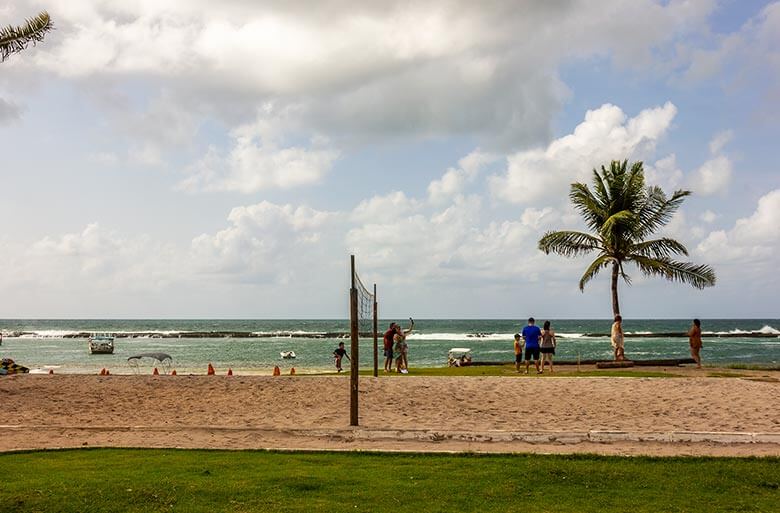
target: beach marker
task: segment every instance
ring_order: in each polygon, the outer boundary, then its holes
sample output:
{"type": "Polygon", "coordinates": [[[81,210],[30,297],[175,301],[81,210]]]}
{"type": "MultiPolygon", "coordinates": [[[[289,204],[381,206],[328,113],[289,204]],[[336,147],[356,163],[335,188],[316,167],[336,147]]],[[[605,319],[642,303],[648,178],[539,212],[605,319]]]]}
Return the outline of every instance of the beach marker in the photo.
{"type": "Polygon", "coordinates": [[[104,367],[99,373],[100,376],[104,376],[106,371],[106,370],[104,367]]]}
{"type": "Polygon", "coordinates": [[[54,374],[54,370],[53,369],[49,369],[49,370],[48,374],[52,375],[54,374]]]}
{"type": "Polygon", "coordinates": [[[176,376],[177,374],[177,372],[174,368],[171,373],[172,376],[176,376]]]}
{"type": "Polygon", "coordinates": [[[108,369],[107,368],[105,374],[106,376],[110,375],[110,373],[108,369]]]}
{"type": "Polygon", "coordinates": [[[157,368],[155,367],[152,374],[155,375],[159,375],[159,372],[157,368]]]}
{"type": "Polygon", "coordinates": [[[281,375],[280,368],[277,366],[275,366],[273,370],[273,376],[279,376],[281,375]]]}
{"type": "Polygon", "coordinates": [[[290,375],[295,375],[296,373],[296,371],[294,367],[292,367],[290,371],[290,375]]]}
{"type": "Polygon", "coordinates": [[[229,368],[227,374],[227,376],[233,376],[233,373],[232,368],[229,368]]]}
{"type": "Polygon", "coordinates": [[[215,370],[211,363],[209,363],[208,366],[207,371],[207,375],[215,375],[215,370]]]}

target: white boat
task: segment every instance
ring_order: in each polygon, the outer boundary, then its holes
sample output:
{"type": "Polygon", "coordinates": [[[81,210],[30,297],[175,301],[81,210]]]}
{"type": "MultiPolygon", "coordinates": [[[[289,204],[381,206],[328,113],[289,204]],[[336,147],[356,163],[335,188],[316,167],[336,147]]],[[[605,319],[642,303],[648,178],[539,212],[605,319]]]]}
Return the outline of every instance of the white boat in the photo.
{"type": "Polygon", "coordinates": [[[107,334],[96,335],[90,337],[88,342],[90,354],[112,354],[114,351],[114,337],[107,334]]]}
{"type": "Polygon", "coordinates": [[[473,356],[470,348],[451,348],[448,353],[448,366],[453,367],[458,367],[471,365],[473,356]]]}
{"type": "Polygon", "coordinates": [[[280,356],[284,359],[295,359],[296,355],[294,351],[282,351],[281,353],[280,351],[280,356]]]}

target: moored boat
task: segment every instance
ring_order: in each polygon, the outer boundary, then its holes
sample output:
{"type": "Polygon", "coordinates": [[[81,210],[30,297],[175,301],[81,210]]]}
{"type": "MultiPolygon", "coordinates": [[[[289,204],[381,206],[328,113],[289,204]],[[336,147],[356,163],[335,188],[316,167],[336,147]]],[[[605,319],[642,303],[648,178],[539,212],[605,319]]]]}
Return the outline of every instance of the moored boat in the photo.
{"type": "Polygon", "coordinates": [[[103,334],[101,335],[94,335],[90,337],[88,342],[90,354],[112,354],[114,351],[114,337],[107,334],[103,334]]]}

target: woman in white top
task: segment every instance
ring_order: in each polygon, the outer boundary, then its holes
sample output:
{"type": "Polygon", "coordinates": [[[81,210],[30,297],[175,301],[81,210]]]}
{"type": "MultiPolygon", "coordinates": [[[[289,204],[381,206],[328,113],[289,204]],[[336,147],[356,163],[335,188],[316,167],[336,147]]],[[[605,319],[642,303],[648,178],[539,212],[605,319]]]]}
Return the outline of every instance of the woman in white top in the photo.
{"type": "Polygon", "coordinates": [[[615,360],[618,361],[624,360],[624,336],[622,328],[622,316],[617,315],[611,329],[611,344],[613,348],[615,360]]]}

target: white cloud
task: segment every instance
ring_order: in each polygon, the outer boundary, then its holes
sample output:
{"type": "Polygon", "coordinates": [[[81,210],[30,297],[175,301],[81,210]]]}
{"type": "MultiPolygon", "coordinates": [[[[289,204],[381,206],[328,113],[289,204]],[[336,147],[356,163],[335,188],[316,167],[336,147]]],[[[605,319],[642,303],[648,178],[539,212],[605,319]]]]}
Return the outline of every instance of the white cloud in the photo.
{"type": "MultiPolygon", "coordinates": [[[[551,119],[569,92],[556,73],[560,64],[573,58],[609,57],[621,66],[644,70],[659,47],[668,47],[685,34],[701,32],[714,5],[711,1],[693,3],[608,0],[597,11],[587,2],[527,3],[520,9],[511,1],[477,4],[461,0],[441,0],[412,5],[402,0],[374,3],[352,1],[255,3],[236,0],[220,2],[168,0],[150,2],[71,1],[47,5],[59,29],[24,59],[14,59],[9,69],[19,72],[49,70],[68,80],[89,80],[109,89],[116,80],[134,76],[163,98],[150,110],[173,111],[215,118],[231,126],[247,122],[253,114],[246,106],[272,102],[281,110],[293,112],[297,125],[332,137],[425,137],[470,134],[495,147],[524,147],[546,140],[551,132],[551,119]]],[[[34,12],[39,3],[22,0],[18,8],[34,12]]]]}
{"type": "Polygon", "coordinates": [[[491,190],[496,198],[512,203],[531,205],[549,202],[551,198],[566,198],[569,184],[575,181],[588,182],[593,168],[603,165],[608,165],[611,160],[640,160],[652,153],[659,139],[664,136],[676,114],[677,108],[668,101],[664,106],[644,110],[632,118],[628,118],[619,107],[607,104],[595,110],[588,111],[583,122],[576,127],[573,133],[555,140],[545,148],[522,151],[507,157],[507,169],[505,174],[491,177],[490,182],[491,190]]]}
{"type": "Polygon", "coordinates": [[[665,190],[672,190],[677,189],[683,180],[683,171],[678,167],[675,153],[658,160],[652,165],[644,165],[645,175],[648,185],[656,185],[660,186],[665,190]]]}
{"type": "Polygon", "coordinates": [[[299,146],[285,147],[278,147],[275,143],[246,134],[234,132],[234,145],[228,156],[222,156],[214,146],[209,147],[207,153],[187,170],[189,176],[179,183],[179,188],[190,192],[205,191],[227,191],[250,193],[273,188],[285,189],[318,183],[332,167],[339,154],[337,150],[325,147],[316,147],[315,144],[323,144],[316,141],[308,148],[299,146]]]}
{"type": "Polygon", "coordinates": [[[481,170],[487,165],[497,160],[496,156],[476,150],[460,160],[457,168],[449,168],[440,179],[432,181],[428,187],[429,200],[434,203],[440,204],[462,193],[467,184],[474,181],[481,170]]]}
{"type": "Polygon", "coordinates": [[[730,230],[719,230],[711,232],[697,247],[697,252],[714,262],[740,261],[746,269],[750,265],[767,264],[774,270],[780,262],[780,198],[780,189],[776,189],[759,198],[755,212],[749,217],[738,219],[730,230]]]}
{"type": "Polygon", "coordinates": [[[710,224],[714,222],[714,221],[720,216],[711,210],[706,210],[706,211],[702,213],[699,217],[699,219],[705,223],[710,224]]]}
{"type": "Polygon", "coordinates": [[[336,255],[334,251],[324,249],[333,243],[338,244],[338,239],[331,236],[330,225],[340,217],[337,213],[315,210],[305,206],[279,205],[264,201],[254,205],[233,208],[228,217],[230,226],[211,235],[203,234],[192,240],[192,253],[196,272],[227,277],[240,281],[271,283],[287,283],[294,279],[327,267],[328,261],[336,255]]]}
{"type": "Polygon", "coordinates": [[[704,196],[708,196],[718,194],[725,194],[728,190],[731,182],[732,166],[730,159],[728,157],[721,155],[707,161],[694,172],[689,181],[691,189],[696,193],[704,196]]]}
{"type": "Polygon", "coordinates": [[[726,144],[727,144],[732,140],[734,135],[732,130],[725,130],[715,135],[710,142],[709,146],[710,152],[714,155],[720,154],[726,144]]]}

